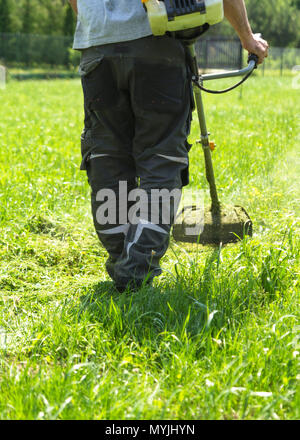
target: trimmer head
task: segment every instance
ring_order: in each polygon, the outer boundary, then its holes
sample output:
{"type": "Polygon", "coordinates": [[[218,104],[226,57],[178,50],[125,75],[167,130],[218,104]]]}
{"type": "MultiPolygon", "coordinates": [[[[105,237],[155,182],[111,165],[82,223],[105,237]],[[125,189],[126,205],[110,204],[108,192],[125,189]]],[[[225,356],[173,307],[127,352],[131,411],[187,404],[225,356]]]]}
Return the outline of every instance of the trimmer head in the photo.
{"type": "Polygon", "coordinates": [[[252,236],[252,222],[249,216],[243,207],[239,206],[222,206],[219,211],[213,213],[211,208],[207,208],[202,212],[196,205],[184,208],[177,218],[177,220],[173,227],[173,236],[176,241],[201,244],[203,245],[208,244],[233,243],[243,239],[245,235],[252,236]]]}

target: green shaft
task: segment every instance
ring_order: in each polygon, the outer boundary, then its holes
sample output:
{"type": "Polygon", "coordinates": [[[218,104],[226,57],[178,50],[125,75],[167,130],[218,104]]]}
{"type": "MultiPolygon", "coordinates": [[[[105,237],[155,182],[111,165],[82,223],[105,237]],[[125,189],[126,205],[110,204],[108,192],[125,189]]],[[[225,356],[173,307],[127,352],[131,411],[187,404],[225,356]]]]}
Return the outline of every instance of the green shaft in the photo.
{"type": "MultiPolygon", "coordinates": [[[[206,173],[206,178],[208,182],[209,186],[211,199],[212,203],[212,210],[216,212],[220,210],[220,203],[218,197],[215,181],[214,173],[209,142],[209,137],[206,124],[204,109],[201,90],[198,87],[194,86],[194,92],[201,135],[201,142],[204,154],[206,173]]],[[[193,45],[188,46],[192,60],[192,73],[197,76],[198,74],[198,66],[194,43],[193,45]]]]}

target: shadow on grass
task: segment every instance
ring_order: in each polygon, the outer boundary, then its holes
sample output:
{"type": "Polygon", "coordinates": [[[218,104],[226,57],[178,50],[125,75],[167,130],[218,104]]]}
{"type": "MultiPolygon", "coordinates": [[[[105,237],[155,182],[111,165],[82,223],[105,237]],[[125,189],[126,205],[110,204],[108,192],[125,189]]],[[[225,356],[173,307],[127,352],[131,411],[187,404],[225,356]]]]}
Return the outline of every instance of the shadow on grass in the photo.
{"type": "Polygon", "coordinates": [[[81,306],[84,310],[89,307],[89,305],[100,300],[107,302],[108,299],[112,298],[117,300],[121,294],[117,291],[112,281],[102,281],[92,285],[88,287],[88,292],[80,297],[81,306]]]}
{"type": "Polygon", "coordinates": [[[283,287],[289,280],[289,273],[285,267],[278,265],[280,251],[270,250],[254,274],[251,262],[256,256],[246,240],[243,244],[242,249],[235,258],[224,261],[221,256],[222,247],[213,247],[204,259],[195,257],[188,260],[181,260],[179,255],[175,264],[176,276],[170,273],[156,279],[153,287],[143,286],[139,291],[119,293],[115,289],[113,283],[108,281],[95,284],[89,287],[80,299],[79,315],[84,315],[88,321],[101,323],[108,331],[112,330],[115,337],[122,337],[127,333],[133,335],[138,340],[149,338],[157,339],[163,334],[172,334],[181,339],[188,335],[194,337],[207,331],[213,335],[230,328],[238,332],[240,327],[245,324],[249,316],[259,310],[265,302],[275,300],[282,283],[283,287]],[[278,287],[277,277],[279,269],[282,282],[278,287]],[[265,277],[270,284],[266,285],[265,277]],[[274,273],[273,278],[268,275],[274,273]]]}
{"type": "Polygon", "coordinates": [[[136,292],[129,292],[119,293],[114,287],[113,282],[107,281],[97,283],[89,287],[87,292],[81,296],[78,312],[79,319],[87,319],[92,322],[99,322],[109,331],[113,330],[114,336],[121,337],[128,333],[140,341],[151,338],[157,339],[160,335],[168,333],[180,338],[185,334],[196,335],[202,332],[205,327],[208,331],[210,326],[216,326],[219,330],[224,322],[222,313],[214,309],[213,300],[211,296],[211,285],[214,281],[213,270],[218,265],[219,249],[214,249],[205,262],[205,266],[200,268],[196,261],[192,267],[184,268],[177,273],[177,277],[161,279],[157,279],[152,287],[144,286],[136,292]]]}

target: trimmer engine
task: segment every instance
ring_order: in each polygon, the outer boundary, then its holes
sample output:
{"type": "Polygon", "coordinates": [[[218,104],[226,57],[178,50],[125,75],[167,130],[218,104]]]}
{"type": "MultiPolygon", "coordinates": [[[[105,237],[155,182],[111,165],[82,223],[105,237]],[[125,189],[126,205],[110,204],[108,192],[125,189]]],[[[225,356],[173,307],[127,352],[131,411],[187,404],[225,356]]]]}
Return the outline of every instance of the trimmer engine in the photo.
{"type": "Polygon", "coordinates": [[[191,29],[205,25],[212,25],[220,22],[224,19],[223,0],[141,0],[148,12],[148,16],[153,35],[163,35],[167,32],[176,32],[191,29]]]}

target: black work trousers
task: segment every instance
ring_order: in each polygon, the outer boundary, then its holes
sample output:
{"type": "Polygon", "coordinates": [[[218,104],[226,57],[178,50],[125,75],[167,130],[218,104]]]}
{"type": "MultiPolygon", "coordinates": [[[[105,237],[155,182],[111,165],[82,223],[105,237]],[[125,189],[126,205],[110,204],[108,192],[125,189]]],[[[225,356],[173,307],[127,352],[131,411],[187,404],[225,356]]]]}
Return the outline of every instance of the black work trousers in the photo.
{"type": "Polygon", "coordinates": [[[146,279],[150,280],[161,273],[159,261],[168,248],[170,231],[176,212],[176,204],[174,198],[162,197],[158,199],[151,196],[153,190],[180,191],[183,186],[188,184],[188,151],[190,147],[187,141],[192,117],[192,96],[190,76],[186,61],[185,49],[181,42],[169,36],[157,37],[152,36],[132,41],[104,45],[83,50],[80,68],[84,96],[85,118],[85,127],[82,136],[82,160],[81,169],[86,170],[91,188],[91,200],[94,223],[99,239],[110,255],[106,266],[110,275],[117,284],[126,286],[132,280],[139,285],[146,279]],[[140,219],[133,222],[127,213],[140,201],[139,207],[140,219]],[[169,203],[169,221],[162,221],[162,210],[169,203]],[[147,201],[142,197],[132,197],[141,190],[148,195],[147,201]],[[156,222],[150,214],[151,210],[156,212],[156,222]],[[116,213],[111,213],[114,204],[116,213]]]}

